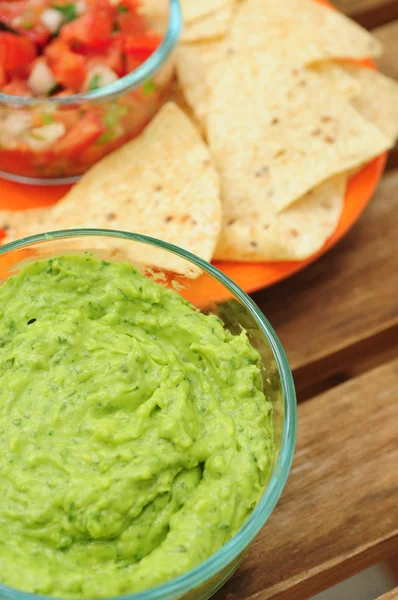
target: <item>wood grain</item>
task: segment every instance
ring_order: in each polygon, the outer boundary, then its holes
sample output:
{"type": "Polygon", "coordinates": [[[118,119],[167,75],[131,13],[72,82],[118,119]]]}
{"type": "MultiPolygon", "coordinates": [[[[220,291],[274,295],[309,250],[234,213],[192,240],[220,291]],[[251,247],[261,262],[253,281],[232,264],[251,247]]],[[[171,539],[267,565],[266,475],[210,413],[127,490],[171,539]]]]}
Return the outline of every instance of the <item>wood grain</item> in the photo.
{"type": "Polygon", "coordinates": [[[333,4],[340,10],[363,26],[369,29],[382,25],[398,17],[398,4],[397,0],[333,0],[333,4]]]}
{"type": "Polygon", "coordinates": [[[383,55],[377,62],[379,69],[387,75],[398,80],[398,18],[384,26],[376,28],[372,32],[380,41],[385,46],[385,51],[383,55]]]}
{"type": "Polygon", "coordinates": [[[398,600],[398,587],[386,594],[378,598],[377,600],[398,600]]]}
{"type": "MultiPolygon", "coordinates": [[[[310,378],[310,368],[319,380],[323,373],[328,376],[355,368],[359,345],[372,337],[392,329],[398,325],[397,279],[398,263],[398,170],[385,176],[374,199],[356,225],[338,245],[324,256],[301,272],[282,283],[253,295],[254,299],[268,318],[280,337],[294,371],[306,370],[305,377],[310,378]],[[350,349],[355,348],[355,355],[350,349]]],[[[367,344],[369,353],[373,353],[375,346],[367,344]]]]}
{"type": "Polygon", "coordinates": [[[299,422],[297,451],[286,490],[268,523],[254,542],[248,557],[232,580],[216,596],[217,600],[303,600],[374,563],[394,554],[398,551],[398,448],[394,423],[398,422],[398,359],[350,381],[299,406],[299,422]]]}

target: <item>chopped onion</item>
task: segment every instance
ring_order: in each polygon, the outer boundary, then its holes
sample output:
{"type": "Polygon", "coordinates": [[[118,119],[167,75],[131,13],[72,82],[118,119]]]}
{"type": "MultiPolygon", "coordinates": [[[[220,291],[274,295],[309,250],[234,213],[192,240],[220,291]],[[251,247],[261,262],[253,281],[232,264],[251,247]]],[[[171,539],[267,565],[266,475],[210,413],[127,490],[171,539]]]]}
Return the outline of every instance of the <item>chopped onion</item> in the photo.
{"type": "Polygon", "coordinates": [[[47,8],[49,9],[44,10],[41,16],[41,23],[45,26],[47,30],[54,34],[58,31],[62,24],[64,19],[62,12],[58,10],[51,8],[47,8]]]}
{"type": "Polygon", "coordinates": [[[86,10],[87,7],[85,1],[83,0],[77,0],[76,4],[75,5],[76,11],[79,16],[83,14],[86,10]]]}
{"type": "Polygon", "coordinates": [[[28,132],[24,137],[24,141],[28,144],[31,149],[38,151],[46,149],[63,136],[66,132],[65,125],[59,122],[55,122],[50,124],[35,128],[28,132]]]}
{"type": "Polygon", "coordinates": [[[39,95],[47,95],[50,91],[56,84],[56,82],[50,69],[44,61],[39,59],[35,63],[29,77],[27,82],[32,91],[39,95]]]}
{"type": "Polygon", "coordinates": [[[4,120],[1,125],[1,131],[2,137],[10,138],[14,138],[18,136],[22,133],[30,128],[32,123],[32,118],[31,113],[27,112],[19,111],[14,111],[13,113],[8,115],[4,120]]]}
{"type": "Polygon", "coordinates": [[[99,64],[92,67],[89,71],[83,86],[83,91],[88,91],[91,89],[95,89],[100,87],[104,87],[114,82],[120,78],[118,76],[109,66],[99,64]],[[96,85],[93,88],[93,82],[96,85]]]}

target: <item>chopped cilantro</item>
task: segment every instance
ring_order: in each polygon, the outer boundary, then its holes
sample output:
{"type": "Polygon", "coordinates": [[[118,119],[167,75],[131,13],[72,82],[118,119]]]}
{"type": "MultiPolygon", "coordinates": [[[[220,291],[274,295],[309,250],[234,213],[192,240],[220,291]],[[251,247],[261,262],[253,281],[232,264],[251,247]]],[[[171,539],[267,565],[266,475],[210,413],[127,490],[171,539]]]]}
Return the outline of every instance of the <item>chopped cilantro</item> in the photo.
{"type": "Polygon", "coordinates": [[[60,84],[56,83],[49,89],[48,94],[49,96],[58,92],[62,89],[61,88],[60,84]]]}
{"type": "Polygon", "coordinates": [[[46,125],[53,123],[53,119],[52,115],[47,113],[48,114],[43,114],[42,117],[43,124],[46,125]]]}
{"type": "Polygon", "coordinates": [[[95,144],[97,145],[101,145],[105,143],[106,143],[114,138],[114,132],[112,129],[108,129],[96,140],[95,144]]]}
{"type": "Polygon", "coordinates": [[[53,8],[58,11],[61,12],[64,18],[65,22],[69,22],[72,21],[78,17],[78,12],[77,14],[76,6],[73,4],[67,4],[63,5],[53,5],[53,8]]]}
{"type": "Polygon", "coordinates": [[[126,6],[122,5],[118,5],[117,8],[117,12],[118,14],[122,14],[128,12],[128,10],[126,6]]]}
{"type": "Polygon", "coordinates": [[[109,127],[113,127],[119,124],[120,119],[124,117],[128,113],[128,109],[126,106],[116,103],[112,103],[103,118],[103,122],[105,126],[109,127]]]}
{"type": "Polygon", "coordinates": [[[89,91],[93,91],[99,88],[100,87],[100,83],[101,77],[99,74],[95,74],[91,79],[89,85],[89,91]]]}
{"type": "Polygon", "coordinates": [[[35,133],[36,132],[32,132],[28,135],[34,139],[35,139],[39,141],[43,141],[45,138],[39,134],[35,133]]]}
{"type": "Polygon", "coordinates": [[[142,88],[142,92],[143,96],[147,96],[155,90],[156,88],[154,81],[151,79],[149,79],[143,84],[142,88]]]}

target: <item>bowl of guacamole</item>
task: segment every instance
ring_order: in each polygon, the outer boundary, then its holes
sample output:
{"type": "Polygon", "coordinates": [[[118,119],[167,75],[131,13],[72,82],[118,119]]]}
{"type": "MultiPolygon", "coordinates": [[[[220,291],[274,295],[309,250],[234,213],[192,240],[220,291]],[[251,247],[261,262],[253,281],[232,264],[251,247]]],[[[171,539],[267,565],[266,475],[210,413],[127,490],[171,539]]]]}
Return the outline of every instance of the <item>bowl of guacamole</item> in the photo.
{"type": "Polygon", "coordinates": [[[250,542],[264,525],[283,490],[292,461],[296,429],[296,403],[291,373],[280,342],[262,313],[244,292],[214,267],[180,249],[140,235],[114,231],[69,230],[25,238],[0,248],[0,577],[0,598],[22,599],[23,593],[56,598],[109,598],[126,595],[132,600],[204,599],[210,597],[237,568],[250,542]],[[156,268],[156,252],[177,256],[203,273],[195,280],[156,268]]]}

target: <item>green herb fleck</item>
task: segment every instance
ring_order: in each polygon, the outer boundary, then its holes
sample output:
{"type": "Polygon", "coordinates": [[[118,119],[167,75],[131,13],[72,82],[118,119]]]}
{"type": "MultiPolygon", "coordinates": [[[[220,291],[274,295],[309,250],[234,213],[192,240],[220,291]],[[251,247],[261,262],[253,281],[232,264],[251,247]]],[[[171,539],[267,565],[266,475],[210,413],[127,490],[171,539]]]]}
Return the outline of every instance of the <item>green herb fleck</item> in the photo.
{"type": "Polygon", "coordinates": [[[52,115],[47,113],[42,115],[43,124],[46,125],[53,123],[53,119],[52,115]]]}
{"type": "Polygon", "coordinates": [[[114,131],[111,129],[110,129],[106,131],[96,140],[95,144],[97,145],[101,145],[111,140],[115,137],[114,131]]]}
{"type": "Polygon", "coordinates": [[[153,92],[156,88],[154,81],[151,79],[149,79],[143,84],[142,89],[142,94],[143,96],[147,96],[153,92]]]}
{"type": "Polygon", "coordinates": [[[34,22],[30,20],[26,20],[28,21],[23,22],[23,28],[26,29],[32,29],[34,25],[34,22]]]}
{"type": "Polygon", "coordinates": [[[103,122],[105,126],[109,127],[113,127],[119,124],[120,119],[127,115],[128,109],[126,106],[115,103],[112,103],[109,107],[104,117],[103,118],[103,122]]]}
{"type": "Polygon", "coordinates": [[[60,84],[56,83],[49,89],[48,94],[48,96],[50,96],[56,93],[61,90],[61,88],[60,84]]]}
{"type": "Polygon", "coordinates": [[[64,18],[65,22],[69,22],[77,18],[79,16],[78,15],[75,4],[67,4],[65,5],[53,5],[53,8],[58,11],[61,12],[64,18]]]}
{"type": "Polygon", "coordinates": [[[101,77],[99,74],[95,74],[91,79],[89,85],[89,91],[93,91],[99,88],[100,86],[101,77]]]}
{"type": "Polygon", "coordinates": [[[35,139],[39,141],[43,141],[45,139],[42,135],[32,132],[28,135],[34,139],[35,139]]]}
{"type": "Polygon", "coordinates": [[[118,14],[122,14],[128,12],[128,11],[127,7],[122,5],[118,5],[117,8],[117,12],[118,14]]]}

